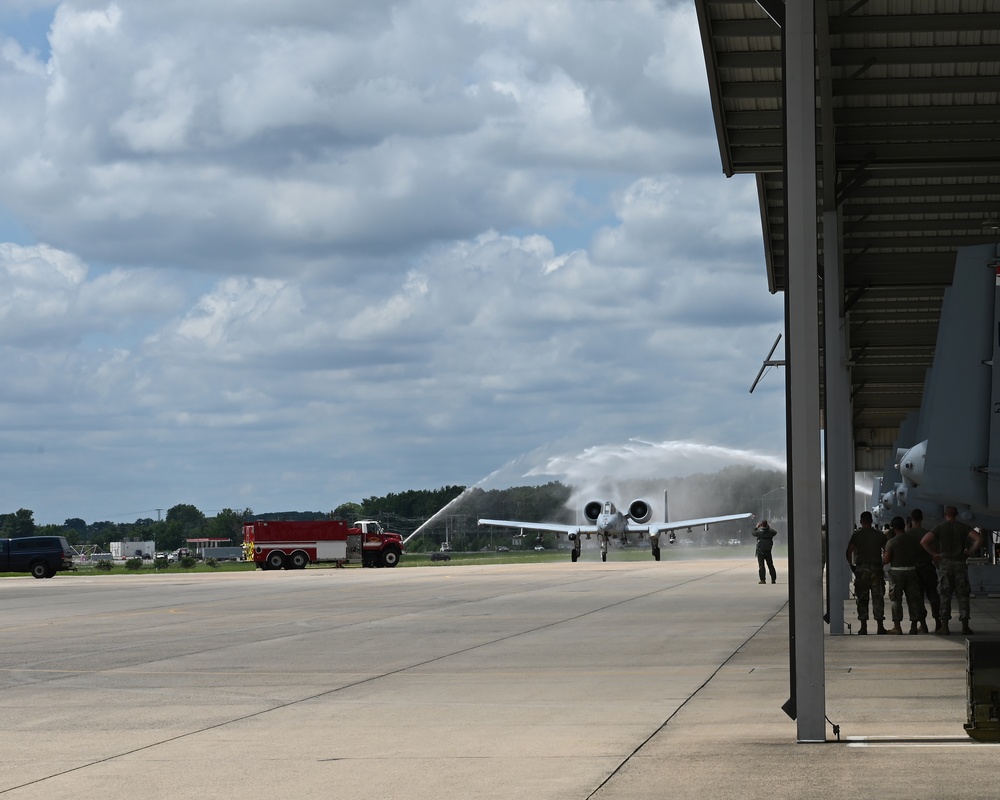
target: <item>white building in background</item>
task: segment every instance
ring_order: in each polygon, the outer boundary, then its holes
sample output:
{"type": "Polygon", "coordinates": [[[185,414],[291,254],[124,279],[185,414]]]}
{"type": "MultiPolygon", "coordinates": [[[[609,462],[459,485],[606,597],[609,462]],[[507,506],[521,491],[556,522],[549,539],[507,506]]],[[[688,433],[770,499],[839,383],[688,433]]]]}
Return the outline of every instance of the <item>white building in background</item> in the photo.
{"type": "Polygon", "coordinates": [[[141,542],[139,541],[122,541],[118,542],[110,542],[109,546],[111,554],[114,559],[126,559],[139,557],[146,559],[153,559],[155,551],[155,541],[149,541],[141,542]]]}

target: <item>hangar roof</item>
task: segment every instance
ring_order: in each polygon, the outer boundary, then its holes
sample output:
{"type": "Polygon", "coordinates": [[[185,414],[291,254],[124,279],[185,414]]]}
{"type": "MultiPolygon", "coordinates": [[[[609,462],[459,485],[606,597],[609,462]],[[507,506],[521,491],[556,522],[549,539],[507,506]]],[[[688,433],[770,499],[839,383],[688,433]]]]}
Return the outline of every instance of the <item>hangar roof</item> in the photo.
{"type": "MultiPolygon", "coordinates": [[[[855,441],[881,445],[856,450],[856,468],[882,470],[902,417],[920,407],[925,372],[932,365],[943,291],[951,283],[957,247],[1000,241],[1000,0],[816,0],[818,190],[821,207],[840,210],[840,233],[821,231],[820,264],[827,236],[837,235],[843,260],[842,296],[848,325],[855,441]]],[[[696,0],[724,173],[756,174],[770,290],[784,291],[786,274],[784,222],[781,21],[785,5],[779,0],[696,0]]]]}

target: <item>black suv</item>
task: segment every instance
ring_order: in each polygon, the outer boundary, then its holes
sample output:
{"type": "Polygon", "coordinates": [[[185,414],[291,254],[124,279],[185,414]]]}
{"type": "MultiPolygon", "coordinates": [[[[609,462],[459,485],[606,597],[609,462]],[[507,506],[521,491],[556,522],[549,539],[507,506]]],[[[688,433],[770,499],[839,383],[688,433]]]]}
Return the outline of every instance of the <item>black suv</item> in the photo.
{"type": "Polygon", "coordinates": [[[30,572],[36,579],[51,578],[58,571],[73,569],[72,552],[65,537],[57,536],[38,536],[7,539],[0,538],[0,572],[30,572]]]}

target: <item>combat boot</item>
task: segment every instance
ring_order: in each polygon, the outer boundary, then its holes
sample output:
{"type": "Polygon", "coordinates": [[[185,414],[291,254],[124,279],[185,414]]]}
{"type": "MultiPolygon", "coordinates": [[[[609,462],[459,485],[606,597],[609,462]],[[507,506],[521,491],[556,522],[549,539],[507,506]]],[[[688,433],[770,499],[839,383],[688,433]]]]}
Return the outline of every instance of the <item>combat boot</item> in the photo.
{"type": "Polygon", "coordinates": [[[876,633],[880,635],[888,634],[888,632],[884,626],[883,620],[877,620],[877,629],[876,633]]]}
{"type": "Polygon", "coordinates": [[[935,619],[935,625],[934,632],[935,634],[939,634],[941,632],[941,628],[942,624],[940,619],[935,619]]]}
{"type": "Polygon", "coordinates": [[[926,620],[921,620],[918,624],[919,633],[925,634],[929,633],[927,623],[926,625],[926,620]]]}
{"type": "Polygon", "coordinates": [[[949,624],[948,620],[940,620],[939,625],[935,632],[940,635],[950,635],[949,624]]]}
{"type": "Polygon", "coordinates": [[[911,621],[909,632],[909,634],[914,635],[919,633],[918,623],[915,621],[911,621]]]}
{"type": "Polygon", "coordinates": [[[961,620],[962,626],[962,631],[961,631],[963,635],[973,635],[974,633],[969,624],[969,620],[966,619],[961,620]]]}
{"type": "Polygon", "coordinates": [[[861,620],[859,626],[858,635],[868,635],[867,625],[867,621],[861,620]]]}
{"type": "Polygon", "coordinates": [[[902,633],[901,626],[899,622],[894,622],[892,628],[887,630],[880,630],[879,633],[886,633],[892,635],[901,635],[902,633]]]}

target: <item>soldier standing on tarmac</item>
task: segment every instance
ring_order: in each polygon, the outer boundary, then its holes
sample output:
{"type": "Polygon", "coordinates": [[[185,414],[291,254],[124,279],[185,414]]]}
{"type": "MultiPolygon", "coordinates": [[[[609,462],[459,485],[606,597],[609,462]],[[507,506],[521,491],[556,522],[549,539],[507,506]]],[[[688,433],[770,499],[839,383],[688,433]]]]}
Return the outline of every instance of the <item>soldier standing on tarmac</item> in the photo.
{"type": "Polygon", "coordinates": [[[877,634],[887,634],[884,624],[884,598],[885,586],[883,566],[883,550],[885,539],[882,532],[873,528],[873,518],[871,513],[866,511],[860,515],[860,528],[856,529],[852,535],[846,551],[846,557],[855,577],[854,587],[858,618],[860,622],[859,635],[868,634],[867,625],[870,595],[874,618],[877,622],[877,634]]]}
{"type": "Polygon", "coordinates": [[[772,551],[773,540],[777,534],[775,530],[771,528],[766,520],[762,520],[751,533],[757,540],[755,551],[759,568],[759,584],[765,584],[765,565],[769,571],[772,584],[776,583],[776,570],[773,562],[772,551]]]}
{"type": "MultiPolygon", "coordinates": [[[[916,570],[925,601],[929,603],[932,617],[935,625],[935,633],[940,631],[940,601],[937,585],[937,573],[929,553],[921,546],[918,552],[916,570]]],[[[906,533],[920,542],[927,532],[922,526],[923,520],[923,514],[921,509],[915,507],[910,514],[911,526],[907,528],[906,533]]],[[[925,603],[921,601],[921,617],[918,625],[921,633],[927,633],[928,629],[926,621],[927,611],[925,603]]]]}
{"type": "MultiPolygon", "coordinates": [[[[890,566],[889,572],[890,584],[889,593],[891,604],[893,625],[888,634],[902,634],[901,624],[903,617],[902,602],[905,595],[910,623],[909,634],[916,634],[920,632],[918,625],[921,618],[921,609],[926,616],[926,610],[923,606],[923,596],[916,570],[917,559],[922,548],[918,539],[905,533],[905,522],[902,517],[897,516],[890,522],[893,535],[886,544],[883,559],[883,563],[890,566]]],[[[925,625],[922,632],[928,632],[925,625]]]]}
{"type": "Polygon", "coordinates": [[[982,545],[982,535],[976,530],[957,519],[958,513],[956,506],[947,506],[944,510],[945,521],[926,534],[921,541],[922,546],[932,557],[937,568],[940,603],[940,628],[937,632],[944,636],[950,634],[949,626],[952,596],[956,596],[959,609],[959,618],[962,624],[962,634],[969,635],[974,633],[969,625],[971,588],[969,583],[966,559],[976,553],[982,545]],[[973,542],[967,546],[969,538],[973,542]]]}

